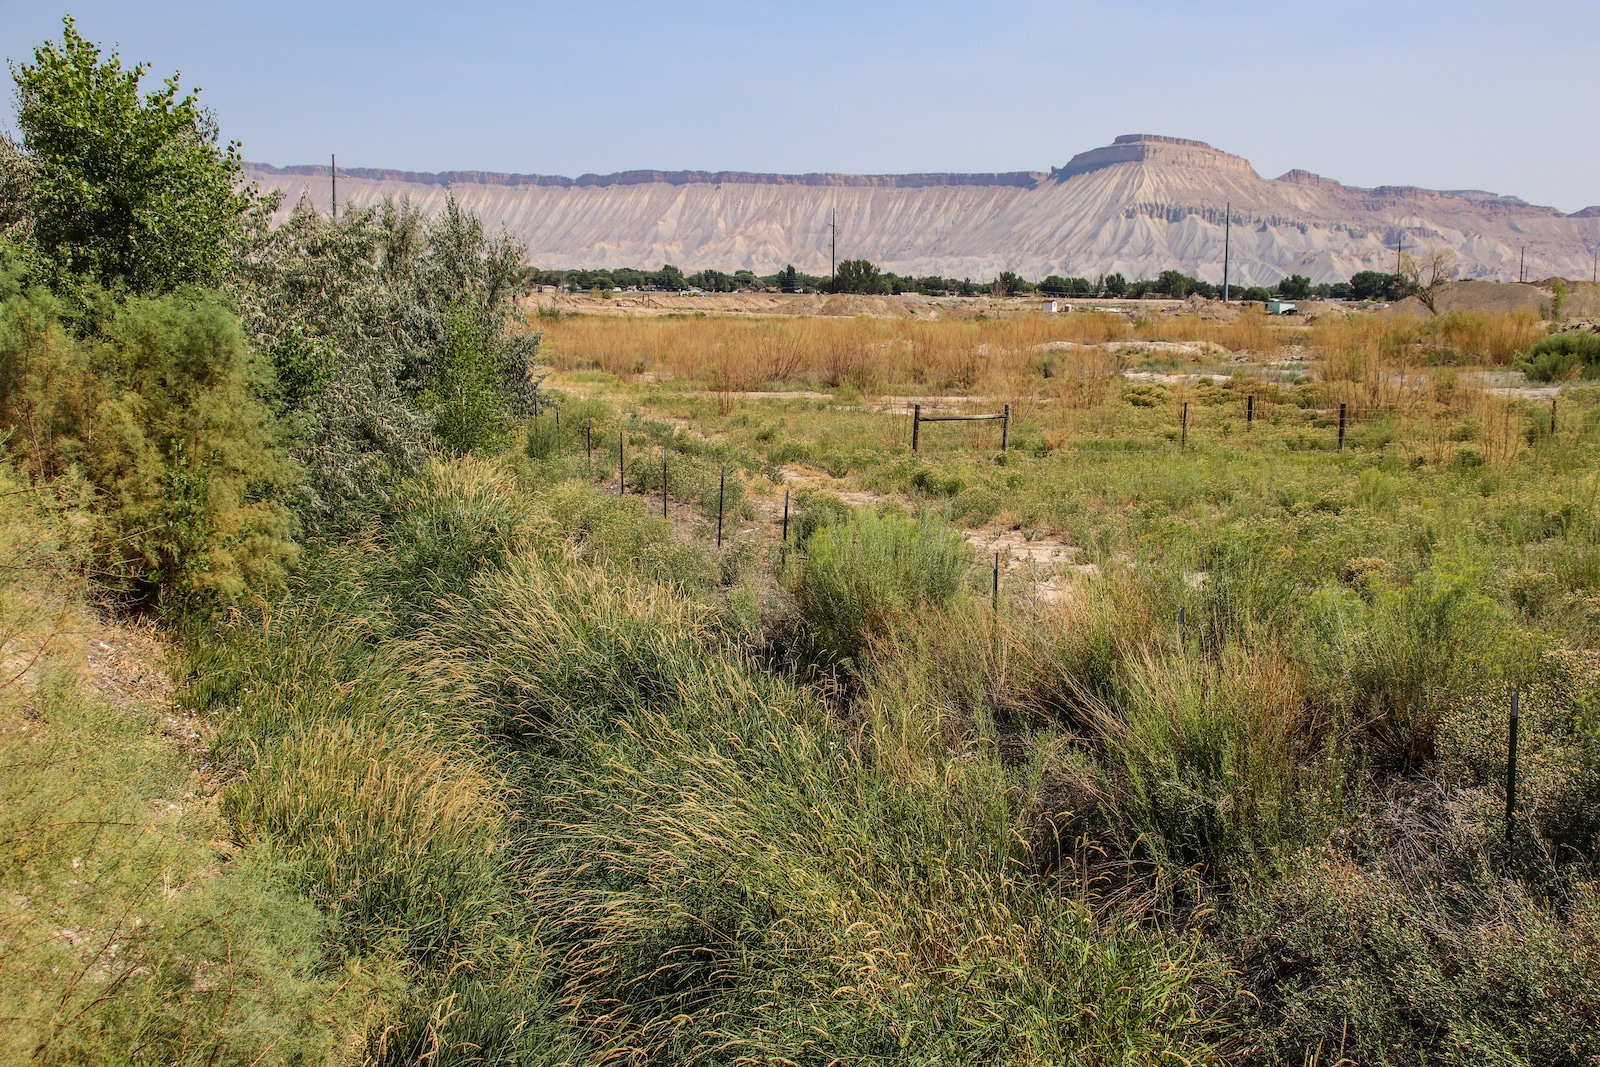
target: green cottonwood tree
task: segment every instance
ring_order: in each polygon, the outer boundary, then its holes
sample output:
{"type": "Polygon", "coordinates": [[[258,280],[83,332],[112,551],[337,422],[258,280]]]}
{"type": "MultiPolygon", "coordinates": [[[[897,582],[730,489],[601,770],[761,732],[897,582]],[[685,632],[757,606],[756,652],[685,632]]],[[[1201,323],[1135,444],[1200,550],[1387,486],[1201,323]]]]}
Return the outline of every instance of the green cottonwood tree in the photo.
{"type": "Polygon", "coordinates": [[[215,117],[199,105],[197,91],[180,95],[178,74],[166,80],[160,89],[140,95],[146,64],[125,69],[115,51],[103,58],[100,49],[81,37],[71,16],[66,17],[60,42],[49,41],[35,49],[33,62],[12,66],[18,101],[17,125],[31,168],[28,204],[32,239],[58,290],[72,277],[146,294],[168,292],[184,285],[215,285],[233,261],[233,245],[261,198],[239,187],[241,160],[236,142],[220,148],[215,117]]]}
{"type": "Polygon", "coordinates": [[[842,293],[879,294],[888,292],[888,285],[877,267],[867,259],[841,261],[838,265],[835,290],[842,293]]]}

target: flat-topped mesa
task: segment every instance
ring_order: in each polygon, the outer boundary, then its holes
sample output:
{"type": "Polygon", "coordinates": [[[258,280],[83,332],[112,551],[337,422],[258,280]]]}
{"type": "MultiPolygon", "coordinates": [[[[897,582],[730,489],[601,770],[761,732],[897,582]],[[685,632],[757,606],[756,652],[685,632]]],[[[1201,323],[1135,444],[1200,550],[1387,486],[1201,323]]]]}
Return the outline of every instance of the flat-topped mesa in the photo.
{"type": "Polygon", "coordinates": [[[1275,181],[1282,183],[1316,187],[1323,186],[1335,189],[1344,189],[1342,183],[1303,169],[1295,168],[1278,177],[1275,181]]]}
{"type": "MultiPolygon", "coordinates": [[[[1456,250],[1462,277],[1590,276],[1600,207],[1569,216],[1483,191],[1347,186],[1300,169],[1267,181],[1244,159],[1195,140],[1133,133],[1080,155],[1050,173],[866,174],[773,174],[718,170],[640,170],[572,177],[460,170],[437,173],[351,168],[337,174],[342,206],[369,207],[402,196],[429,216],[444,210],[450,198],[526,242],[529,261],[567,269],[678,264],[694,269],[827,272],[836,211],[840,252],[902,275],[991,278],[1006,270],[1032,278],[1120,273],[1129,278],[1152,278],[1171,268],[1214,283],[1221,281],[1227,204],[1235,211],[1229,278],[1243,285],[1273,285],[1291,273],[1319,282],[1343,281],[1361,270],[1393,270],[1396,242],[1403,232],[1406,247],[1448,245],[1456,250]]],[[[327,212],[334,188],[328,166],[245,166],[245,179],[284,194],[275,218],[283,222],[300,202],[327,212]]]]}
{"type": "Polygon", "coordinates": [[[1076,154],[1065,166],[1051,169],[1051,178],[1060,181],[1081,174],[1121,164],[1132,163],[1226,171],[1253,177],[1257,176],[1247,159],[1221,151],[1201,141],[1147,134],[1130,134],[1116,137],[1111,145],[1076,154]]]}
{"type": "MultiPolygon", "coordinates": [[[[1033,172],[880,174],[874,175],[831,173],[786,174],[725,171],[681,171],[635,170],[603,175],[585,174],[575,178],[556,175],[503,173],[478,171],[419,172],[374,168],[346,168],[339,171],[340,177],[377,182],[398,182],[449,187],[464,184],[488,186],[578,188],[641,185],[791,185],[821,187],[915,188],[975,186],[1002,186],[1032,188],[1049,176],[1033,172]]],[[[321,165],[277,167],[265,164],[246,164],[246,177],[268,186],[280,177],[320,177],[328,174],[328,168],[321,165]]]]}

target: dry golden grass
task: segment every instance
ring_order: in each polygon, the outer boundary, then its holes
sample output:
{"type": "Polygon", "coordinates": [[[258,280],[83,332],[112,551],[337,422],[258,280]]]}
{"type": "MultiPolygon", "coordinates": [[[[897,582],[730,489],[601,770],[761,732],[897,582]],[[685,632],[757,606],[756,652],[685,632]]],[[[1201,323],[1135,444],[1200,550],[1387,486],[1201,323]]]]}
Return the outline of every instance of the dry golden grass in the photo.
{"type": "Polygon", "coordinates": [[[1120,314],[1090,312],[1063,316],[1032,315],[1005,319],[955,319],[936,321],[823,318],[740,320],[709,318],[645,318],[574,317],[543,325],[546,355],[559,370],[600,369],[628,381],[644,373],[702,384],[724,394],[784,384],[848,385],[866,393],[912,388],[1002,392],[1021,375],[1032,377],[1042,355],[1055,355],[1058,362],[1083,362],[1076,375],[1105,360],[1102,349],[1081,353],[1049,353],[1041,347],[1054,342],[1086,346],[1138,340],[1206,341],[1235,350],[1268,351],[1277,332],[1262,314],[1246,313],[1235,324],[1211,323],[1194,316],[1158,317],[1133,323],[1120,314]]]}
{"type": "Polygon", "coordinates": [[[1419,368],[1435,363],[1505,365],[1540,336],[1542,325],[1530,311],[1507,315],[1455,313],[1422,324],[1406,318],[1357,315],[1305,324],[1277,320],[1248,307],[1232,322],[1211,321],[1196,315],[1154,315],[1132,321],[1120,314],[1098,313],[938,320],[815,317],[782,319],[569,317],[543,325],[546,357],[560,370],[599,369],[629,381],[642,375],[698,383],[730,402],[734,393],[782,386],[848,386],[866,394],[930,390],[989,394],[1020,405],[1055,393],[1070,404],[1082,404],[1083,382],[1124,370],[1129,358],[1106,346],[1120,342],[1161,341],[1217,345],[1231,352],[1267,357],[1291,344],[1305,346],[1325,363],[1327,378],[1364,407],[1393,406],[1414,390],[1419,368]]]}

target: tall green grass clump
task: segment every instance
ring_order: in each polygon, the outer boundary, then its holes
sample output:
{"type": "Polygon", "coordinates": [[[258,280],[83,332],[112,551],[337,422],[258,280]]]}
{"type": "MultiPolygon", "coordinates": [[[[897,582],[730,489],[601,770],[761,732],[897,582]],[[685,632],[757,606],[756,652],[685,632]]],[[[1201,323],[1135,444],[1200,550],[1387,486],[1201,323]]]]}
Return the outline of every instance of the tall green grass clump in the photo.
{"type": "MultiPolygon", "coordinates": [[[[543,1062],[565,1056],[566,1039],[549,1002],[549,964],[540,937],[541,916],[521,906],[521,862],[513,846],[507,783],[486,758],[475,727],[456,708],[457,697],[418,669],[416,651],[404,638],[410,604],[391,605],[390,586],[408,592],[372,546],[354,545],[314,552],[286,598],[197,633],[189,653],[190,699],[220,720],[214,757],[236,777],[221,799],[232,837],[260,859],[274,885],[317,906],[330,922],[327,950],[353,971],[386,973],[386,1004],[361,1037],[373,1057],[401,1062],[543,1062]]],[[[434,557],[491,568],[481,557],[448,551],[434,557]]]]}
{"type": "Polygon", "coordinates": [[[508,741],[503,757],[517,772],[526,820],[518,837],[536,872],[526,902],[549,920],[547,944],[560,955],[571,1024],[594,1039],[594,1056],[683,1061],[810,1059],[834,1063],[1162,1062],[1164,1057],[1208,1058],[1206,1012],[1187,995],[1196,966],[1192,946],[1157,934],[1103,924],[1069,894],[1040,893],[1025,846],[1026,792],[996,759],[975,759],[944,787],[908,790],[873,754],[838,733],[811,694],[752,666],[717,637],[714,611],[660,584],[542,555],[479,579],[473,596],[429,631],[431,657],[482,718],[486,730],[508,741]]]}
{"type": "Polygon", "coordinates": [[[1443,556],[1403,585],[1376,572],[1362,578],[1363,589],[1327,585],[1311,597],[1298,624],[1303,653],[1329,712],[1367,738],[1370,752],[1380,767],[1413,771],[1433,758],[1440,723],[1450,707],[1489,688],[1502,689],[1532,668],[1537,645],[1512,625],[1504,609],[1485,593],[1481,569],[1458,558],[1443,556]]]}
{"type": "Polygon", "coordinates": [[[400,624],[405,627],[434,610],[441,598],[464,593],[477,573],[497,567],[532,543],[538,525],[524,498],[517,490],[515,479],[496,462],[463,457],[453,461],[432,460],[420,474],[399,486],[393,516],[381,533],[388,554],[387,583],[400,624]]]}
{"type": "Polygon", "coordinates": [[[808,540],[794,579],[794,596],[823,651],[842,658],[856,657],[871,638],[885,634],[896,620],[919,610],[943,608],[959,593],[971,553],[958,533],[942,521],[927,515],[914,518],[863,510],[844,522],[819,528],[808,540]]]}
{"type": "Polygon", "coordinates": [[[1171,886],[1180,875],[1192,874],[1211,884],[1237,885],[1268,871],[1301,847],[1325,835],[1338,820],[1345,772],[1331,739],[1331,724],[1317,722],[1307,703],[1301,670],[1270,649],[1230,646],[1214,658],[1142,652],[1125,665],[1116,700],[1095,706],[1095,763],[1101,777],[1096,790],[1110,819],[1098,830],[1116,858],[1149,871],[1152,884],[1171,886]]]}

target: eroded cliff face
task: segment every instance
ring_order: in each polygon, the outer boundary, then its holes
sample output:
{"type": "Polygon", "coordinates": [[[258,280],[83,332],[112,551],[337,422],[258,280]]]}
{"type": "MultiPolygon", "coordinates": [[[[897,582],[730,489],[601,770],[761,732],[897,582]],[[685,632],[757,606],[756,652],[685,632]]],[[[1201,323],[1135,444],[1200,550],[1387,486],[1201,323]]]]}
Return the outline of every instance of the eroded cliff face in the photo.
{"type": "MultiPolygon", "coordinates": [[[[810,273],[827,273],[831,219],[837,210],[840,258],[866,258],[895,273],[988,279],[1007,269],[1031,278],[1120,272],[1132,280],[1173,268],[1213,282],[1222,281],[1225,204],[1232,204],[1231,278],[1239,284],[1271,284],[1292,272],[1320,281],[1339,281],[1362,269],[1393,271],[1397,240],[1408,249],[1449,246],[1464,277],[1516,279],[1525,246],[1528,277],[1589,275],[1600,240],[1600,208],[1571,215],[1478,191],[1445,192],[1404,187],[1355,188],[1296,169],[1272,181],[1259,177],[1247,161],[1197,141],[1131,134],[1042,173],[903,175],[770,175],[733,172],[637,172],[576,178],[460,172],[437,174],[355,169],[338,174],[339,202],[360,205],[407,196],[426,213],[439,210],[447,195],[527,242],[529,261],[547,267],[655,267],[670,262],[685,268],[749,269],[768,274],[790,264],[810,273]]],[[[303,196],[326,211],[330,194],[327,168],[247,166],[249,178],[284,193],[283,215],[303,196]]]]}

